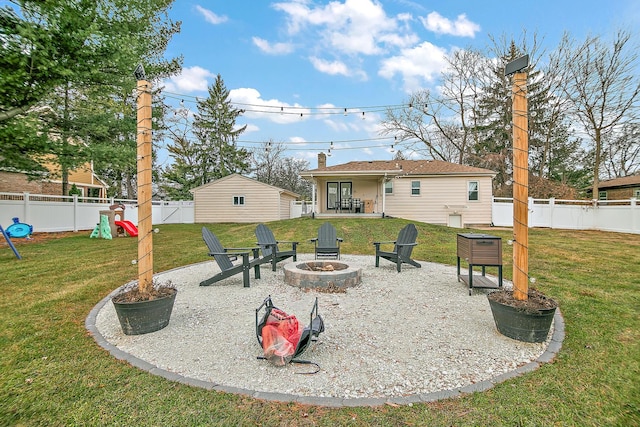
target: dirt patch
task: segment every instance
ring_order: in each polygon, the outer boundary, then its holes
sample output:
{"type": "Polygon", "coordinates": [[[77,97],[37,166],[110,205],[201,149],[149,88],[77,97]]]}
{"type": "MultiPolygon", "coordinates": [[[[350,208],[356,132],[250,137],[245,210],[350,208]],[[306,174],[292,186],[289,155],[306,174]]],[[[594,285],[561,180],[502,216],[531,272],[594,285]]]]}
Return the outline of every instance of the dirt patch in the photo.
{"type": "MultiPolygon", "coordinates": [[[[52,240],[74,236],[85,235],[89,236],[90,232],[84,231],[75,232],[71,231],[66,231],[64,232],[38,232],[34,233],[28,237],[24,238],[11,238],[12,243],[16,246],[19,246],[27,244],[40,243],[52,240]]],[[[6,241],[2,237],[0,233],[0,245],[6,245],[6,241]]]]}
{"type": "Polygon", "coordinates": [[[539,310],[545,310],[559,307],[556,301],[547,297],[536,289],[534,288],[529,288],[528,299],[523,301],[515,299],[512,291],[502,290],[496,291],[489,294],[488,298],[496,302],[529,312],[536,312],[539,310]]]}
{"type": "Polygon", "coordinates": [[[113,301],[119,303],[129,303],[147,301],[170,296],[176,293],[178,291],[169,285],[152,288],[150,292],[146,293],[141,293],[137,287],[134,288],[113,297],[113,301]]]}

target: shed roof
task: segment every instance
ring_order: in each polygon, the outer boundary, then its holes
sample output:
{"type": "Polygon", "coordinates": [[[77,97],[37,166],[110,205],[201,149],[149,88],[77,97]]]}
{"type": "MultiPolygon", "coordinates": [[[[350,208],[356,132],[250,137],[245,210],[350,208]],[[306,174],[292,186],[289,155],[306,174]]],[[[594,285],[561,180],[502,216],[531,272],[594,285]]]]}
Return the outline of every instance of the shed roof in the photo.
{"type": "Polygon", "coordinates": [[[229,180],[234,180],[238,179],[245,180],[248,184],[253,185],[262,186],[266,188],[274,190],[288,195],[295,198],[299,198],[299,194],[290,191],[285,189],[267,184],[248,177],[246,177],[240,174],[235,173],[210,182],[201,186],[188,190],[192,193],[197,192],[212,186],[216,186],[229,180]]]}

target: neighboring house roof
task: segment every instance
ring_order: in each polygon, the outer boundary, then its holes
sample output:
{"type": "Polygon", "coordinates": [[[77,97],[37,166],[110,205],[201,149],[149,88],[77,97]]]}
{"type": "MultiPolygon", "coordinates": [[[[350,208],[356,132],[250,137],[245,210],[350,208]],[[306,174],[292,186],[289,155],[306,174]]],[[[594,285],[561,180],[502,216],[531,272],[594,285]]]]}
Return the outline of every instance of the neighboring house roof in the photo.
{"type": "Polygon", "coordinates": [[[401,175],[414,176],[419,175],[423,176],[430,175],[471,175],[476,176],[480,175],[495,176],[496,172],[486,169],[435,160],[391,160],[389,161],[354,161],[342,164],[309,170],[301,172],[301,176],[306,177],[316,176],[345,175],[373,175],[384,176],[385,174],[398,176],[401,175]]]}
{"type": "Polygon", "coordinates": [[[600,181],[598,185],[598,189],[616,188],[625,187],[631,187],[640,185],[640,175],[632,175],[624,177],[617,178],[605,181],[600,181]]]}
{"type": "Polygon", "coordinates": [[[279,187],[273,186],[239,174],[235,173],[216,180],[210,182],[201,186],[188,190],[192,193],[203,190],[208,187],[217,185],[224,182],[228,180],[238,179],[245,180],[249,184],[262,186],[288,195],[295,198],[299,198],[299,194],[290,191],[279,187]]]}

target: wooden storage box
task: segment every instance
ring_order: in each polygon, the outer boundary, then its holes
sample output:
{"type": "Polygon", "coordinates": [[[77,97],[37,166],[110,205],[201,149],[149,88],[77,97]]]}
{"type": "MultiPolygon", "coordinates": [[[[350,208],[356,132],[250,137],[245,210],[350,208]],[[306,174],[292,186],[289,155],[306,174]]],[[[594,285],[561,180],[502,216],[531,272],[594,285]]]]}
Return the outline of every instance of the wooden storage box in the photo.
{"type": "Polygon", "coordinates": [[[459,233],[457,236],[457,268],[458,280],[466,283],[469,287],[469,295],[471,295],[472,288],[498,288],[502,287],[502,241],[500,237],[483,234],[473,233],[459,233]],[[498,284],[486,277],[486,266],[498,267],[498,284]],[[461,259],[465,260],[468,264],[468,274],[461,274],[461,259]],[[474,275],[473,270],[474,266],[478,266],[482,267],[482,271],[481,275],[474,275]]]}

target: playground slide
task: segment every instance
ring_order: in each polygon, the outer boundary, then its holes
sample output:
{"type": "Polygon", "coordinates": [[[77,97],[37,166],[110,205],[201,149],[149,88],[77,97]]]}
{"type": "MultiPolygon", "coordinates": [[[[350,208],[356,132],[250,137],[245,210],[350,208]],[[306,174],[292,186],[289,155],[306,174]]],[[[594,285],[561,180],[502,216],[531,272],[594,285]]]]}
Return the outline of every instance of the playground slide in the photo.
{"type": "Polygon", "coordinates": [[[122,221],[115,221],[115,225],[123,228],[130,237],[134,237],[138,236],[138,230],[136,226],[131,222],[126,220],[122,221]]]}

